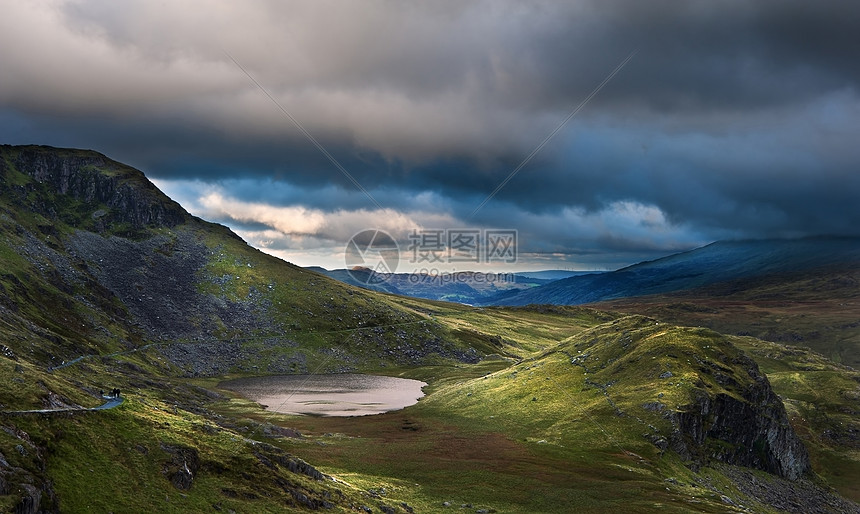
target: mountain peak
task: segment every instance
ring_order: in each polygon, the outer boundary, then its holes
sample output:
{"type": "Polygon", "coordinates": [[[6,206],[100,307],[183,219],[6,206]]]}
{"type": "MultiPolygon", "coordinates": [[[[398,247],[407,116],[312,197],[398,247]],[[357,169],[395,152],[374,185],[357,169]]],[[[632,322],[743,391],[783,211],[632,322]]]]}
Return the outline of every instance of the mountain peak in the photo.
{"type": "Polygon", "coordinates": [[[186,221],[189,215],[180,205],[166,196],[138,170],[110,159],[102,154],[94,151],[56,148],[45,146],[20,146],[0,145],[0,178],[8,187],[3,195],[4,200],[18,206],[24,206],[49,219],[61,219],[71,225],[100,232],[119,225],[131,230],[160,226],[173,227],[186,221]]]}

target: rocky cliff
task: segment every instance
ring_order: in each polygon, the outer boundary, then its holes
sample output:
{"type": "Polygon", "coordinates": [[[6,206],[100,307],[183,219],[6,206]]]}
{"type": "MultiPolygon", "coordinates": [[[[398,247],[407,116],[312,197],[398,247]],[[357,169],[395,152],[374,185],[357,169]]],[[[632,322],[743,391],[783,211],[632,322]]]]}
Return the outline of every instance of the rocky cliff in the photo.
{"type": "Polygon", "coordinates": [[[61,151],[50,147],[34,146],[16,147],[1,145],[0,150],[0,177],[14,172],[32,177],[33,181],[11,181],[10,187],[17,189],[18,196],[23,198],[34,197],[33,193],[48,193],[48,199],[55,200],[57,194],[77,201],[75,206],[61,201],[45,201],[44,197],[31,203],[29,207],[50,219],[65,216],[64,208],[86,207],[95,231],[101,231],[112,223],[126,223],[136,229],[148,226],[172,227],[182,223],[188,218],[188,214],[181,206],[164,195],[138,171],[95,152],[61,151]]]}
{"type": "Polygon", "coordinates": [[[722,462],[759,469],[793,480],[810,472],[810,464],[807,451],[792,429],[784,406],[754,362],[744,355],[737,355],[731,362],[733,368],[745,373],[746,385],[742,386],[728,374],[721,374],[720,381],[737,389],[740,397],[722,392],[710,394],[699,388],[694,393],[694,401],[668,416],[676,428],[672,435],[673,448],[685,457],[703,462],[715,459],[722,462]]]}

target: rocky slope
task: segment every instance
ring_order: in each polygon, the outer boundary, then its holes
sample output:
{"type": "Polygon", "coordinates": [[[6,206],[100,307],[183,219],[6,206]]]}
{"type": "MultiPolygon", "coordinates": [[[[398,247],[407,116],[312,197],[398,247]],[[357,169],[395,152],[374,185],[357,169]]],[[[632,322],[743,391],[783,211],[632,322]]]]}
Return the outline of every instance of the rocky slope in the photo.
{"type": "Polygon", "coordinates": [[[54,335],[53,349],[41,345],[39,358],[55,365],[79,355],[131,349],[146,343],[170,341],[163,354],[191,374],[219,374],[238,369],[258,369],[274,372],[307,370],[308,362],[325,358],[329,369],[353,368],[364,363],[418,363],[433,358],[475,360],[477,353],[461,345],[424,318],[390,304],[382,298],[288,264],[250,248],[228,229],[194,218],[155,188],[140,172],[93,152],[35,147],[0,147],[0,178],[5,186],[2,192],[4,247],[10,261],[0,283],[7,315],[21,325],[30,322],[54,335]],[[343,330],[359,331],[344,344],[325,334],[343,330]],[[403,333],[393,328],[407,323],[424,328],[403,333]],[[40,306],[32,317],[19,314],[31,306],[40,306]]]}

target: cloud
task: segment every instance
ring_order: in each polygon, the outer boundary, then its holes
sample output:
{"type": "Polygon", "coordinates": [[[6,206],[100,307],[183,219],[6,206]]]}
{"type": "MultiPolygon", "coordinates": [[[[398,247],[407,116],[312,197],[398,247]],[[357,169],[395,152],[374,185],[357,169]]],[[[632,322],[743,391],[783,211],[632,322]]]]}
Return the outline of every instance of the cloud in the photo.
{"type": "Polygon", "coordinates": [[[810,100],[857,82],[855,45],[840,45],[852,40],[848,20],[857,18],[859,8],[832,2],[814,10],[799,2],[730,2],[719,6],[692,1],[682,9],[661,1],[646,7],[634,1],[553,3],[464,2],[458,3],[413,2],[394,6],[384,2],[356,4],[325,2],[190,2],[159,4],[133,0],[120,5],[107,1],[17,3],[8,7],[0,33],[7,75],[0,98],[25,109],[167,118],[177,113],[218,129],[226,137],[245,139],[278,137],[303,141],[276,109],[225,55],[227,50],[309,129],[333,144],[355,145],[393,159],[424,160],[446,155],[474,157],[528,151],[633,48],[641,53],[594,103],[596,110],[637,117],[666,113],[696,118],[700,124],[725,111],[761,110],[810,100]]]}
{"type": "MultiPolygon", "coordinates": [[[[359,232],[369,229],[383,230],[393,236],[404,251],[411,246],[410,236],[437,230],[490,229],[514,230],[520,233],[517,249],[521,257],[515,269],[541,262],[540,255],[555,255],[557,260],[586,267],[624,265],[641,256],[658,256],[669,250],[683,250],[709,242],[686,225],[673,223],[658,207],[631,201],[614,202],[599,211],[591,212],[581,208],[567,208],[557,213],[538,214],[519,212],[509,217],[517,220],[516,224],[506,224],[503,219],[494,225],[470,224],[468,220],[424,209],[432,205],[433,195],[424,193],[415,198],[410,210],[383,209],[329,210],[296,206],[275,206],[270,203],[250,202],[235,198],[228,187],[173,181],[157,180],[157,185],[188,208],[196,215],[232,226],[240,236],[258,248],[300,264],[342,267],[344,262],[343,252],[349,240],[359,232]],[[607,252],[613,255],[607,261],[607,252]]],[[[250,184],[245,184],[246,189],[255,190],[250,184]]]]}
{"type": "Polygon", "coordinates": [[[275,207],[258,203],[247,203],[225,198],[221,194],[213,192],[202,197],[198,200],[204,209],[203,216],[216,219],[223,218],[242,223],[252,222],[272,227],[280,233],[300,235],[315,234],[322,228],[324,221],[323,215],[318,211],[309,210],[302,207],[275,207]]]}
{"type": "Polygon", "coordinates": [[[224,0],[154,3],[141,0],[44,0],[6,4],[0,25],[0,136],[4,141],[95,148],[171,185],[193,211],[224,221],[273,247],[323,246],[371,223],[397,228],[438,223],[516,228],[536,242],[529,250],[569,256],[602,251],[613,263],[722,238],[858,233],[860,211],[855,205],[860,157],[856,136],[860,131],[860,46],[855,44],[860,5],[834,1],[767,0],[756,2],[597,0],[571,2],[478,0],[469,2],[361,2],[251,0],[239,3],[224,0]],[[632,49],[638,55],[475,217],[470,213],[632,49]],[[269,98],[231,61],[228,52],[382,204],[379,211],[300,133],[269,98]],[[283,238],[265,237],[265,230],[277,230],[283,238]]]}

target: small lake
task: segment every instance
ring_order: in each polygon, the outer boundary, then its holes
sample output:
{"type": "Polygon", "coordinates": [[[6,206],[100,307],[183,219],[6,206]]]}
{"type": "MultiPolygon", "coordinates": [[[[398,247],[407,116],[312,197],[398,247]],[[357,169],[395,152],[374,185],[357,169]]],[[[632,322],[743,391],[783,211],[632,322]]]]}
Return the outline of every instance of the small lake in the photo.
{"type": "Polygon", "coordinates": [[[375,414],[401,409],[414,404],[424,395],[421,388],[428,384],[420,381],[393,377],[357,374],[327,374],[323,375],[291,375],[244,378],[222,382],[219,387],[231,390],[265,406],[267,410],[287,414],[326,416],[359,416],[375,414]]]}

